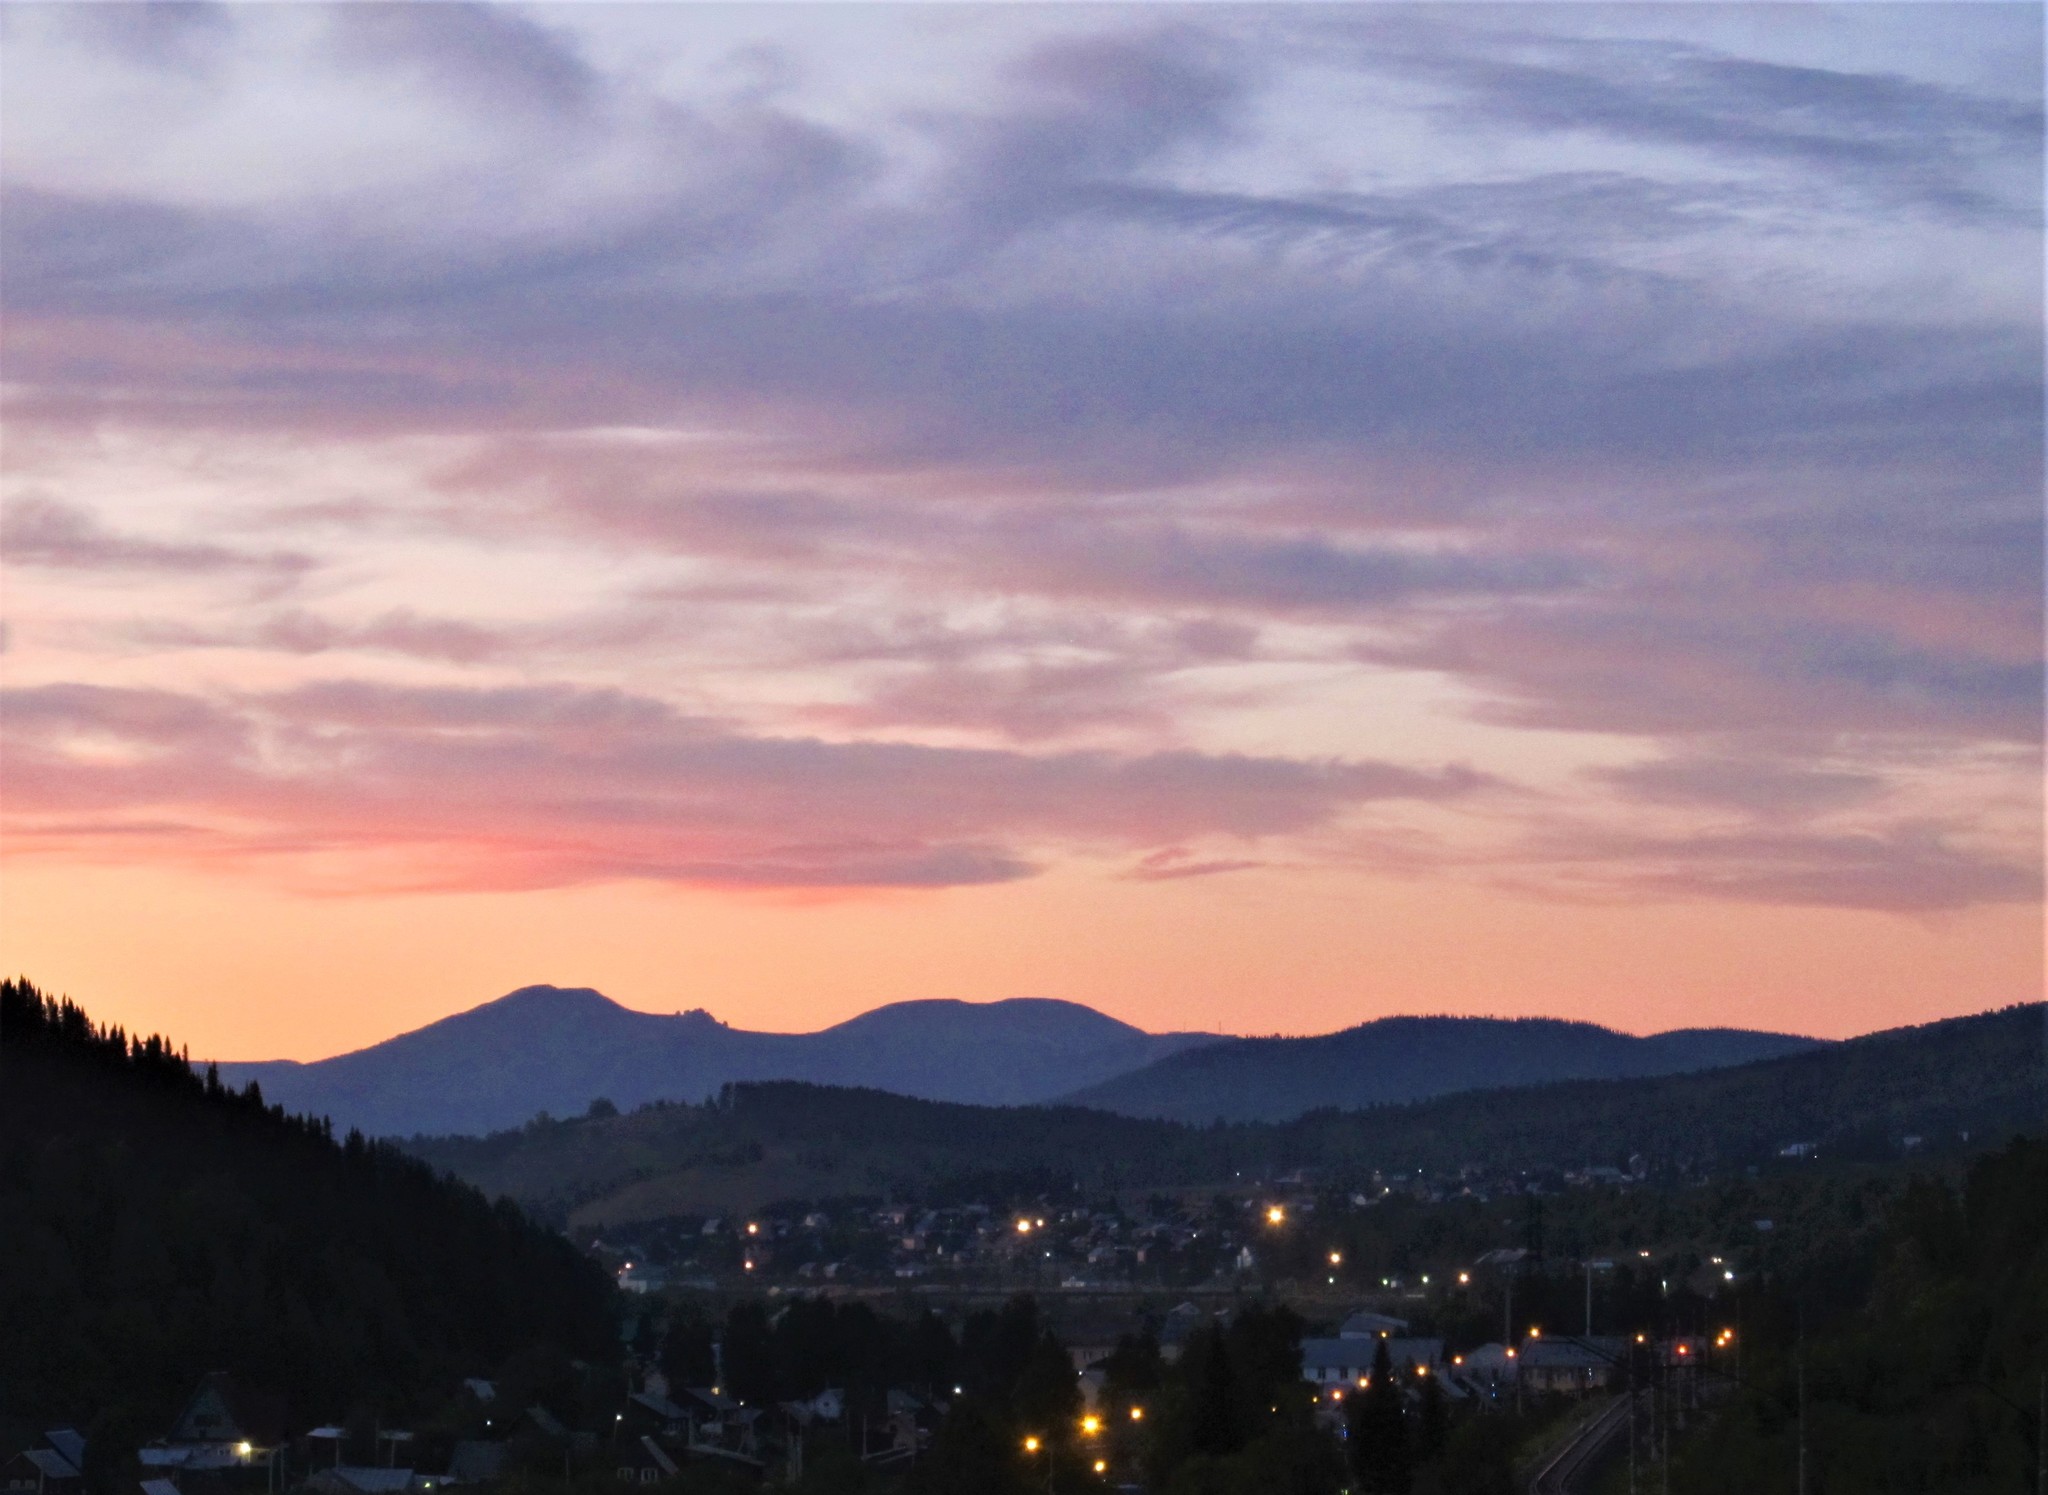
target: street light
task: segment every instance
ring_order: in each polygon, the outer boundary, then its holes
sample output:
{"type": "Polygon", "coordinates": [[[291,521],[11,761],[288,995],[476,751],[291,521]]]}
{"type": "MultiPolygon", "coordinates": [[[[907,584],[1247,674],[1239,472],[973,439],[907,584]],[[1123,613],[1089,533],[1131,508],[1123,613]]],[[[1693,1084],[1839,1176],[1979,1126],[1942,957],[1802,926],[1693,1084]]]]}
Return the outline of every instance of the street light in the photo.
{"type": "Polygon", "coordinates": [[[1026,1437],[1023,1441],[1023,1448],[1026,1453],[1033,1454],[1037,1453],[1042,1445],[1040,1439],[1035,1435],[1026,1437]]]}
{"type": "Polygon", "coordinates": [[[1272,1205],[1267,1208],[1265,1215],[1267,1223],[1272,1226],[1278,1226],[1285,1222],[1285,1210],[1280,1205],[1272,1205]]]}
{"type": "Polygon", "coordinates": [[[1145,1414],[1144,1407],[1137,1405],[1133,1405],[1130,1409],[1130,1419],[1135,1422],[1143,1420],[1145,1414]]]}
{"type": "Polygon", "coordinates": [[[1092,1414],[1085,1416],[1081,1419],[1080,1427],[1083,1434],[1089,1436],[1094,1436],[1101,1431],[1102,1424],[1100,1418],[1092,1414]]]}

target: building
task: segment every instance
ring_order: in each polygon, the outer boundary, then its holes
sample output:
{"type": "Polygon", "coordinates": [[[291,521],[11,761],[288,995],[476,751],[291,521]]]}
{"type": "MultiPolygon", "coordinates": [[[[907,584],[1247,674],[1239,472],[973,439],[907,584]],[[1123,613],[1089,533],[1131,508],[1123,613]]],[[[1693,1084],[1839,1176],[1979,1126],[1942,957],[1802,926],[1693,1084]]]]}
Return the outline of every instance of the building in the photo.
{"type": "Polygon", "coordinates": [[[1530,1390],[1579,1394],[1608,1388],[1627,1361],[1627,1343],[1619,1338],[1543,1337],[1524,1341],[1517,1362],[1524,1385],[1530,1390]]]}
{"type": "Polygon", "coordinates": [[[656,1484],[677,1474],[679,1465],[650,1435],[627,1441],[620,1446],[615,1455],[614,1477],[622,1484],[656,1484]]]}
{"type": "Polygon", "coordinates": [[[83,1439],[77,1441],[77,1463],[55,1447],[47,1446],[32,1447],[19,1453],[0,1467],[0,1488],[12,1495],[73,1495],[82,1488],[83,1439]]]}
{"type": "Polygon", "coordinates": [[[166,1437],[137,1451],[144,1470],[152,1474],[213,1471],[264,1463],[284,1441],[283,1404],[279,1398],[259,1393],[235,1381],[225,1371],[207,1374],[179,1414],[166,1437]]]}
{"type": "Polygon", "coordinates": [[[1343,1322],[1338,1333],[1340,1338],[1372,1338],[1404,1335],[1409,1327],[1407,1320],[1368,1310],[1353,1314],[1343,1322]]]}
{"type": "Polygon", "coordinates": [[[507,1458],[507,1445],[502,1442],[483,1440],[461,1440],[456,1442],[451,1452],[448,1470],[442,1481],[447,1484],[484,1484],[496,1480],[502,1473],[507,1458]]]}
{"type": "Polygon", "coordinates": [[[1359,1384],[1371,1373],[1380,1345],[1386,1345],[1389,1362],[1397,1374],[1432,1374],[1438,1369],[1443,1357],[1443,1341],[1439,1338],[1402,1338],[1354,1335],[1335,1338],[1305,1339],[1302,1344],[1302,1379],[1316,1386],[1339,1386],[1359,1384]]]}
{"type": "Polygon", "coordinates": [[[342,1465],[314,1473],[307,1481],[308,1487],[325,1495],[407,1495],[417,1482],[414,1471],[409,1468],[342,1465]]]}

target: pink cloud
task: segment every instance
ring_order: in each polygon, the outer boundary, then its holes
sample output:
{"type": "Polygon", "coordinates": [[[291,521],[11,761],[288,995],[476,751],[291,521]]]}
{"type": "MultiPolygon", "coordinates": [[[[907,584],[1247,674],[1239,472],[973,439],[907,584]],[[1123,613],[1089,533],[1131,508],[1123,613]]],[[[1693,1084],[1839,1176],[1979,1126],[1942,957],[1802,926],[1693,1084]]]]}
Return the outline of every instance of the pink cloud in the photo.
{"type": "Polygon", "coordinates": [[[1210,837],[1246,843],[1328,827],[1349,808],[1376,800],[1448,800],[1473,792],[1484,780],[1466,769],[1168,752],[1132,755],[939,749],[908,744],[754,736],[621,692],[543,686],[502,689],[400,688],[346,680],[273,694],[208,700],[174,693],[58,686],[14,691],[7,697],[9,814],[16,850],[88,854],[103,836],[119,841],[124,856],[155,835],[170,851],[245,860],[288,853],[366,855],[417,886],[541,886],[618,877],[743,887],[935,886],[1026,877],[1043,849],[1138,848],[1210,837]]]}

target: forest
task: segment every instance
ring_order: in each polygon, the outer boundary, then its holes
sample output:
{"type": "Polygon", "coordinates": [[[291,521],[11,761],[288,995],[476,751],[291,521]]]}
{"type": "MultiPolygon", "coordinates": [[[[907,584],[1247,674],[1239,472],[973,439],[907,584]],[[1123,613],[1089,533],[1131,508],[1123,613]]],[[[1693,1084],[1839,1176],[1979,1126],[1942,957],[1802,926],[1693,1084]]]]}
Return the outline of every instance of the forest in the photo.
{"type": "Polygon", "coordinates": [[[0,984],[0,1291],[0,1438],[14,1446],[53,1423],[75,1423],[108,1458],[162,1431],[205,1373],[225,1370],[261,1392],[291,1429],[365,1412],[395,1420],[427,1417],[454,1395],[462,1378],[577,1356],[617,1356],[613,1283],[564,1239],[385,1143],[332,1136],[326,1124],[266,1105],[257,1087],[231,1092],[158,1037],[132,1037],[18,979],[0,984]]]}

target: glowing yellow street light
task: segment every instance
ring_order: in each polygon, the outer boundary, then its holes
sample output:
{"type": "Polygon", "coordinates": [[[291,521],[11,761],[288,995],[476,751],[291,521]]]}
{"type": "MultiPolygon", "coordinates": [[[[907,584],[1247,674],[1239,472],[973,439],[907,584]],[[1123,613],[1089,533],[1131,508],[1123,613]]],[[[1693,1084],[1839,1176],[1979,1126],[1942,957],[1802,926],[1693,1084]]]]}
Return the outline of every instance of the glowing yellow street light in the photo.
{"type": "Polygon", "coordinates": [[[1041,1440],[1036,1436],[1027,1436],[1023,1441],[1023,1448],[1026,1453],[1037,1453],[1041,1447],[1041,1440]]]}
{"type": "Polygon", "coordinates": [[[1342,1252],[1332,1251],[1328,1254],[1328,1260],[1330,1265],[1335,1266],[1341,1265],[1342,1261],[1342,1252]]]}
{"type": "Polygon", "coordinates": [[[1137,1405],[1133,1405],[1130,1409],[1130,1417],[1133,1422],[1142,1421],[1145,1415],[1144,1407],[1137,1405]]]}
{"type": "Polygon", "coordinates": [[[1458,1276],[1458,1281],[1460,1285],[1470,1285],[1470,1272],[1460,1272],[1458,1276]]]}
{"type": "Polygon", "coordinates": [[[1094,1462],[1092,1467],[1094,1472],[1099,1475],[1106,1473],[1108,1466],[1105,1460],[1099,1459],[1094,1462]]]}
{"type": "Polygon", "coordinates": [[[1016,1223],[1016,1229],[1019,1234],[1028,1234],[1033,1227],[1030,1220],[1020,1218],[1016,1223]]]}
{"type": "Polygon", "coordinates": [[[755,1222],[749,1222],[746,1226],[746,1233],[751,1236],[758,1235],[760,1230],[759,1224],[755,1222]]]}
{"type": "Polygon", "coordinates": [[[1084,1435],[1093,1436],[1101,1431],[1102,1424],[1100,1418],[1092,1414],[1081,1418],[1080,1428],[1084,1435]]]}
{"type": "Polygon", "coordinates": [[[1268,1207],[1265,1213],[1266,1222],[1270,1225],[1277,1226],[1283,1223],[1285,1219],[1285,1211],[1280,1205],[1273,1205],[1268,1207]]]}
{"type": "Polygon", "coordinates": [[[246,1440],[236,1444],[236,1451],[239,1457],[246,1459],[252,1456],[253,1450],[252,1444],[246,1440]]]}
{"type": "Polygon", "coordinates": [[[1532,1339],[1540,1338],[1542,1332],[1540,1328],[1532,1325],[1528,1332],[1528,1337],[1532,1339]]]}

